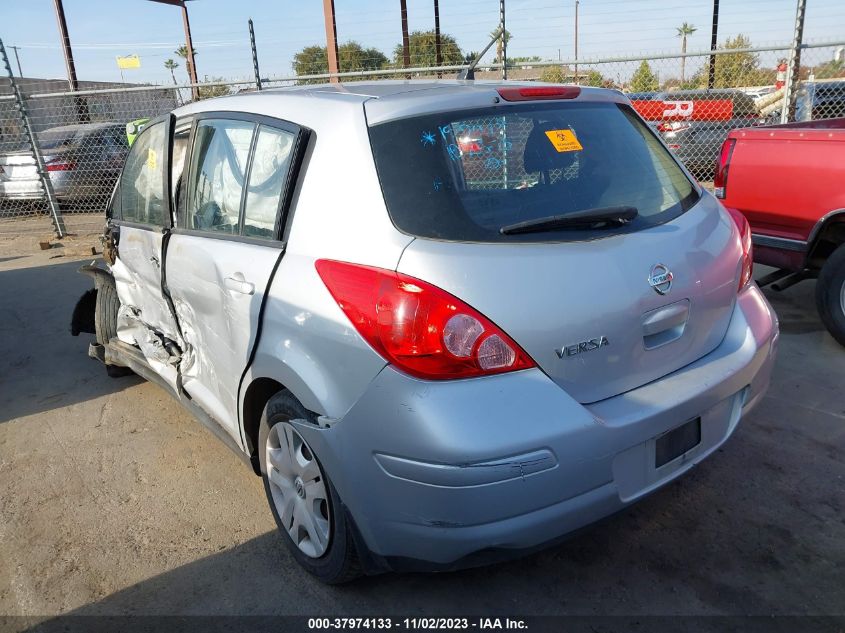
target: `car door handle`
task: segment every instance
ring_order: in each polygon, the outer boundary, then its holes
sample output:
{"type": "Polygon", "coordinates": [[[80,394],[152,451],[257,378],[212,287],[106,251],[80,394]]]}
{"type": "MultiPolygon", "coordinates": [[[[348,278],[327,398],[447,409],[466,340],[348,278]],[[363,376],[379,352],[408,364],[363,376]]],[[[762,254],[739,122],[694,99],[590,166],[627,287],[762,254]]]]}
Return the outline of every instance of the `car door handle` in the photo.
{"type": "Polygon", "coordinates": [[[247,295],[253,295],[255,290],[254,284],[251,283],[244,280],[242,276],[233,276],[224,278],[224,284],[227,290],[247,295]]]}
{"type": "Polygon", "coordinates": [[[155,256],[150,256],[149,260],[155,267],[160,268],[160,264],[159,259],[155,256]]]}

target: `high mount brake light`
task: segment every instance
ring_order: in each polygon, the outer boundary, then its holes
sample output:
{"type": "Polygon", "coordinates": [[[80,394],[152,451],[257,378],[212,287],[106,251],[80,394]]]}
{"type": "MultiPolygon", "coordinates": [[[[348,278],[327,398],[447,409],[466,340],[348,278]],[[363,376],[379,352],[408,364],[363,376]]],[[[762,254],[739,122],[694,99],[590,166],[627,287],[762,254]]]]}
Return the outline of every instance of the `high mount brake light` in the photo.
{"type": "Polygon", "coordinates": [[[59,159],[54,159],[54,160],[45,164],[45,168],[47,172],[60,171],[70,171],[76,169],[76,164],[72,162],[68,161],[63,161],[59,159]]]}
{"type": "Polygon", "coordinates": [[[740,237],[742,248],[742,270],[738,287],[738,291],[742,290],[750,283],[753,272],[753,250],[750,226],[745,216],[739,210],[732,208],[725,208],[729,213],[739,228],[740,237]]]}
{"type": "Polygon", "coordinates": [[[573,99],[579,96],[581,91],[580,87],[576,86],[540,86],[538,87],[506,87],[498,88],[497,91],[502,98],[507,101],[522,101],[552,99],[573,99]]]}
{"type": "Polygon", "coordinates": [[[444,290],[418,279],[389,270],[331,260],[318,260],[314,266],[332,296],[360,334],[379,354],[402,371],[418,378],[438,380],[483,376],[536,367],[534,361],[502,330],[479,312],[444,290]]]}
{"type": "Polygon", "coordinates": [[[721,147],[719,161],[717,165],[713,183],[715,197],[721,199],[725,198],[730,163],[736,142],[735,139],[729,138],[724,141],[721,147]]]}

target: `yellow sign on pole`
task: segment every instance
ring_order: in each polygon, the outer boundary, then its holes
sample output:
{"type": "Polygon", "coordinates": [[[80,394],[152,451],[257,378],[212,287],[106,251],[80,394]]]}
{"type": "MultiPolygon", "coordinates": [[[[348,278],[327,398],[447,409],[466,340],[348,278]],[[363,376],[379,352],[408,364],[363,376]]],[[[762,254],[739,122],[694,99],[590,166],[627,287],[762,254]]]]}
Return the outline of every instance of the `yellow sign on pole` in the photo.
{"type": "Polygon", "coordinates": [[[136,69],[141,67],[141,62],[140,58],[136,53],[131,55],[123,56],[118,56],[116,57],[118,68],[122,70],[125,69],[136,69]]]}

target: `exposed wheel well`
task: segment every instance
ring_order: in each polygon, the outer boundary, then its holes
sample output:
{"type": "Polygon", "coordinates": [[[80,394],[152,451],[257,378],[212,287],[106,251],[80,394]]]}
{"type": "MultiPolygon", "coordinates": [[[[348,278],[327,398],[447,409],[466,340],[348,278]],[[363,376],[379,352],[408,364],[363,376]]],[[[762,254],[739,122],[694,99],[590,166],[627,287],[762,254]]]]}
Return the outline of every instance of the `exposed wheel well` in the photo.
{"type": "Polygon", "coordinates": [[[845,243],[845,213],[841,213],[830,218],[823,226],[814,240],[811,246],[807,262],[811,268],[821,268],[825,262],[839,246],[845,243]]]}
{"type": "Polygon", "coordinates": [[[249,385],[244,397],[243,414],[243,421],[244,434],[254,470],[260,475],[257,449],[260,420],[265,406],[271,397],[285,388],[282,384],[270,378],[258,378],[249,385]]]}

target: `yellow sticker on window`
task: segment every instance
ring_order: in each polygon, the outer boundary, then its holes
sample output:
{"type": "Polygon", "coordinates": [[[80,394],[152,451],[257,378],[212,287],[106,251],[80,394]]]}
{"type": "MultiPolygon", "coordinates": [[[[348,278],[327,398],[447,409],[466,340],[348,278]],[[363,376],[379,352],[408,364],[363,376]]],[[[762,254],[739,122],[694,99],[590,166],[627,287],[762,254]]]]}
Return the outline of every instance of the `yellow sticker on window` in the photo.
{"type": "Polygon", "coordinates": [[[155,150],[149,147],[147,157],[146,164],[149,169],[156,169],[157,165],[157,154],[155,150]]]}
{"type": "Polygon", "coordinates": [[[563,130],[553,130],[545,131],[545,133],[555,148],[557,152],[567,152],[584,150],[582,146],[572,131],[568,129],[563,130]]]}

